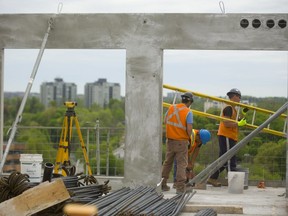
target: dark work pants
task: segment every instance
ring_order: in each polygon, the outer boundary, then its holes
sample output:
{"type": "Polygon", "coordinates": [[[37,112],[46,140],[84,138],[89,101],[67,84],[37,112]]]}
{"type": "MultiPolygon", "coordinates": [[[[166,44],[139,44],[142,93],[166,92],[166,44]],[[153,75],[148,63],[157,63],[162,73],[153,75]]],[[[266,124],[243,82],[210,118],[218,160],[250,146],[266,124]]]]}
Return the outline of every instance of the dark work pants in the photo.
{"type": "MultiPolygon", "coordinates": [[[[218,136],[219,146],[219,157],[220,157],[227,152],[227,150],[226,137],[222,136],[218,136]]],[[[227,161],[223,166],[212,175],[209,177],[213,179],[218,179],[220,173],[221,173],[225,168],[228,172],[227,161]]],[[[234,155],[230,160],[230,170],[232,171],[236,171],[236,156],[234,155]]],[[[230,149],[235,146],[236,142],[235,140],[231,139],[229,139],[229,149],[230,149]]]]}

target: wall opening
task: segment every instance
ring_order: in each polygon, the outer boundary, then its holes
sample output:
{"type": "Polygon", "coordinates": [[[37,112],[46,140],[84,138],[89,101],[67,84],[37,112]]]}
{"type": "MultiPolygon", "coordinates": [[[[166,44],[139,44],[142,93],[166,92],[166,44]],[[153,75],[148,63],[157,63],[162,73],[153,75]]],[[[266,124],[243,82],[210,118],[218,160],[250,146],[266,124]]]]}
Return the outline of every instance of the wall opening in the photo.
{"type": "MultiPolygon", "coordinates": [[[[123,176],[125,129],[125,96],[126,50],[96,50],[46,49],[44,53],[37,72],[31,91],[30,96],[39,99],[42,104],[43,100],[58,93],[60,99],[65,95],[70,95],[64,100],[68,101],[72,100],[78,102],[74,108],[79,122],[84,142],[87,146],[87,152],[89,155],[91,167],[93,174],[110,175],[123,176]],[[75,85],[76,87],[76,98],[71,96],[75,85]],[[87,100],[91,100],[88,108],[87,105],[87,100]],[[98,149],[100,152],[100,157],[98,161],[98,149]],[[51,93],[54,89],[58,90],[51,93]]],[[[62,124],[65,114],[66,107],[62,102],[58,105],[50,101],[43,111],[35,110],[31,107],[31,101],[27,101],[22,120],[19,126],[17,135],[14,139],[16,143],[27,147],[22,149],[23,153],[27,153],[35,151],[29,142],[33,142],[42,135],[40,140],[37,141],[37,152],[43,151],[43,161],[55,163],[56,157],[56,153],[58,146],[62,124]],[[25,130],[20,126],[31,126],[38,128],[39,132],[34,133],[34,138],[33,138],[32,128],[25,130]],[[21,140],[21,136],[25,133],[29,133],[29,140],[21,140]],[[43,120],[37,123],[36,119],[42,118],[43,115],[43,120]],[[33,114],[34,111],[34,116],[27,116],[27,112],[33,114]],[[53,105],[59,111],[54,111],[53,105]],[[47,129],[42,129],[43,125],[47,129]]],[[[4,51],[5,56],[4,61],[4,127],[6,132],[15,119],[18,109],[19,103],[22,99],[32,72],[39,50],[37,49],[8,49],[4,51]],[[19,97],[18,102],[14,106],[14,115],[7,113],[13,97],[19,97]]],[[[74,130],[72,134],[71,154],[70,159],[73,160],[73,165],[78,165],[78,171],[85,170],[85,163],[74,122],[73,126],[74,130]]],[[[6,144],[9,137],[4,135],[4,145],[6,144]]],[[[12,154],[14,149],[9,149],[12,154]]]]}
{"type": "MultiPolygon", "coordinates": [[[[287,97],[288,63],[288,51],[234,51],[194,50],[196,51],[188,50],[183,51],[177,50],[164,50],[163,83],[213,96],[225,96],[227,90],[235,87],[241,90],[243,95],[258,97],[287,97]]],[[[168,93],[164,91],[164,96],[168,93]]]]}

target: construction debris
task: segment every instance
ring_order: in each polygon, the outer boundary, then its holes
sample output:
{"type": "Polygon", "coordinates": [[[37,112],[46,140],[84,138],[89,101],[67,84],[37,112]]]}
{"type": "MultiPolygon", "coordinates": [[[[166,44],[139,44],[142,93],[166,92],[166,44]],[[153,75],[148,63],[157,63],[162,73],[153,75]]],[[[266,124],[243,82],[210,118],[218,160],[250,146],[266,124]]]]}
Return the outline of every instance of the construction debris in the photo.
{"type": "Polygon", "coordinates": [[[155,187],[141,186],[132,189],[128,187],[124,187],[109,194],[112,188],[108,185],[109,181],[104,182],[104,184],[87,184],[85,177],[69,176],[53,178],[41,183],[37,183],[30,184],[28,175],[14,172],[8,177],[3,177],[0,182],[0,188],[8,192],[9,185],[16,187],[11,187],[6,201],[0,204],[0,216],[21,215],[46,216],[62,216],[65,206],[69,206],[75,204],[82,206],[89,206],[97,210],[97,214],[102,216],[119,215],[117,216],[151,215],[155,216],[159,215],[179,215],[182,210],[196,192],[187,192],[177,195],[170,199],[165,199],[163,194],[157,192],[155,187]],[[15,192],[17,191],[22,192],[22,194],[15,192]],[[80,182],[84,181],[87,185],[80,182]]]}

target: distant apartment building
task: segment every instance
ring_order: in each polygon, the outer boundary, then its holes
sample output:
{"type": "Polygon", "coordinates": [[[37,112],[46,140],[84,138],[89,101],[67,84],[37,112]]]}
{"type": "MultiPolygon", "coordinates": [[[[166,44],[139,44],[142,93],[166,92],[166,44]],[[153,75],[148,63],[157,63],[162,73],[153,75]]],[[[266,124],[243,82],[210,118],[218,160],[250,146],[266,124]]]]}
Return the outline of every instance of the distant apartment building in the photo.
{"type": "Polygon", "coordinates": [[[174,100],[176,96],[176,101],[177,99],[181,100],[181,95],[184,93],[178,92],[168,92],[167,94],[167,98],[172,99],[174,100]]]}
{"type": "Polygon", "coordinates": [[[97,79],[99,80],[92,83],[86,83],[85,86],[84,99],[86,108],[90,108],[93,104],[97,104],[101,107],[104,107],[108,105],[111,99],[114,99],[121,100],[121,96],[120,94],[121,90],[120,85],[119,83],[110,83],[106,81],[108,80],[101,78],[103,79],[97,79]]]}
{"type": "Polygon", "coordinates": [[[51,102],[53,101],[55,102],[57,106],[64,105],[62,104],[66,101],[75,101],[77,97],[77,86],[73,83],[67,83],[62,80],[64,79],[59,78],[55,78],[54,82],[43,82],[40,87],[40,96],[41,102],[46,106],[44,107],[48,107],[51,102]]]}
{"type": "MultiPolygon", "coordinates": [[[[23,98],[25,94],[25,92],[4,92],[4,98],[9,98],[18,97],[23,98]]],[[[39,93],[31,92],[30,92],[28,96],[30,98],[34,97],[39,98],[40,98],[40,94],[39,93]]]]}
{"type": "Polygon", "coordinates": [[[219,109],[219,110],[223,108],[223,106],[224,106],[222,102],[214,101],[210,101],[206,100],[208,101],[204,102],[204,112],[208,112],[206,111],[209,110],[211,108],[219,109]]]}
{"type": "MultiPolygon", "coordinates": [[[[204,112],[208,112],[206,111],[209,110],[211,108],[213,108],[221,110],[225,105],[225,103],[217,101],[210,101],[206,100],[208,101],[204,102],[204,112]]],[[[249,100],[241,100],[240,103],[249,105],[253,106],[257,106],[257,104],[255,103],[250,103],[249,100]]]]}

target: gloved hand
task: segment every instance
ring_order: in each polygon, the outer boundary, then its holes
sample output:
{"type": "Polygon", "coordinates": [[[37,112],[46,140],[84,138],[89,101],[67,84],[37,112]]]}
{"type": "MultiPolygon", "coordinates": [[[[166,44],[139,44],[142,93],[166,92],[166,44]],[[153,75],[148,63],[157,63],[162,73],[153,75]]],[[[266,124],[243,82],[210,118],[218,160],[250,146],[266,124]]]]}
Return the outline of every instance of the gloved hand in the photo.
{"type": "Polygon", "coordinates": [[[246,115],[249,110],[249,109],[245,107],[245,108],[242,109],[242,113],[245,117],[246,115]]]}
{"type": "Polygon", "coordinates": [[[239,121],[238,122],[238,127],[245,126],[247,124],[246,119],[247,118],[243,118],[239,121]]]}

